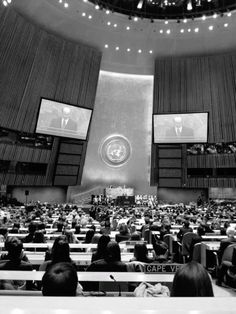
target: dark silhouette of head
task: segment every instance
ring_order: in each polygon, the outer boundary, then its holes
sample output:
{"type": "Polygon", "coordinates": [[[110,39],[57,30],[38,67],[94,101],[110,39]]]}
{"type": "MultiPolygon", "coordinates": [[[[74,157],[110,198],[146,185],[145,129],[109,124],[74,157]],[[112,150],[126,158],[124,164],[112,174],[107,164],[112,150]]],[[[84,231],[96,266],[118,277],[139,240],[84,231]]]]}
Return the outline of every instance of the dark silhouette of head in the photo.
{"type": "Polygon", "coordinates": [[[45,242],[45,238],[43,232],[41,231],[36,231],[34,235],[33,243],[43,243],[45,242]]]}
{"type": "Polygon", "coordinates": [[[61,263],[57,263],[52,265],[45,273],[42,279],[42,292],[43,296],[76,296],[76,292],[78,281],[77,272],[75,267],[70,263],[67,263],[63,262],[61,263]]]}
{"type": "Polygon", "coordinates": [[[93,237],[95,233],[96,232],[92,229],[89,229],[86,233],[85,237],[85,241],[83,242],[87,243],[91,243],[93,237]]]}
{"type": "Polygon", "coordinates": [[[23,247],[22,241],[16,237],[10,237],[6,240],[5,244],[5,248],[8,252],[9,259],[11,260],[15,260],[19,259],[22,251],[23,247]]]}
{"type": "Polygon", "coordinates": [[[118,243],[114,241],[110,241],[107,245],[106,254],[105,258],[107,262],[114,262],[121,261],[121,256],[120,247],[118,243]]]}
{"type": "Polygon", "coordinates": [[[70,255],[70,249],[68,241],[65,235],[61,236],[60,236],[55,239],[52,249],[52,261],[53,263],[64,262],[71,262],[70,255]]]}
{"type": "Polygon", "coordinates": [[[103,235],[99,238],[97,246],[97,252],[99,253],[103,253],[103,255],[105,251],[106,251],[108,243],[110,242],[110,236],[106,235],[103,235]]]}
{"type": "Polygon", "coordinates": [[[127,235],[129,232],[127,225],[125,223],[121,223],[119,227],[119,233],[122,235],[127,235]]]}
{"type": "Polygon", "coordinates": [[[142,243],[136,243],[134,249],[134,255],[137,261],[143,262],[147,262],[146,261],[148,257],[148,252],[146,244],[142,243]]]}
{"type": "Polygon", "coordinates": [[[177,271],[174,278],[173,283],[172,289],[171,296],[178,297],[210,297],[214,296],[213,291],[212,285],[210,277],[208,273],[202,265],[194,261],[192,261],[186,264],[185,264],[179,269],[177,271]]]}

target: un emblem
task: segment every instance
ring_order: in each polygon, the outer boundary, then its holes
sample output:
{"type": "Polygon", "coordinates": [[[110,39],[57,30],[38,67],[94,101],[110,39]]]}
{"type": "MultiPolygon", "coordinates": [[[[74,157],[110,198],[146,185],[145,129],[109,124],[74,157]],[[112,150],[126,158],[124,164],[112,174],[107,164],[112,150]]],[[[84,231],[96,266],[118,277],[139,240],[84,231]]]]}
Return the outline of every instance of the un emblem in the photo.
{"type": "Polygon", "coordinates": [[[118,135],[111,135],[104,140],[100,146],[100,155],[103,161],[108,165],[114,167],[119,167],[125,164],[129,159],[131,155],[131,146],[128,140],[124,136],[118,135]]]}

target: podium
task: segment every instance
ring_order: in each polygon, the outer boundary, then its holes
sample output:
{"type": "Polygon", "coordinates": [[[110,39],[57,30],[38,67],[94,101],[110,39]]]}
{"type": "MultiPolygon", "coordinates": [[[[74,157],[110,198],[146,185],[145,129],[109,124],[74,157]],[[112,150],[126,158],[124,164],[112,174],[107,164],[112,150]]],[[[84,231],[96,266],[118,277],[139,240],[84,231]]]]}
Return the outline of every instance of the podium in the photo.
{"type": "Polygon", "coordinates": [[[116,205],[125,206],[130,206],[135,204],[135,196],[118,196],[116,199],[116,205]]]}

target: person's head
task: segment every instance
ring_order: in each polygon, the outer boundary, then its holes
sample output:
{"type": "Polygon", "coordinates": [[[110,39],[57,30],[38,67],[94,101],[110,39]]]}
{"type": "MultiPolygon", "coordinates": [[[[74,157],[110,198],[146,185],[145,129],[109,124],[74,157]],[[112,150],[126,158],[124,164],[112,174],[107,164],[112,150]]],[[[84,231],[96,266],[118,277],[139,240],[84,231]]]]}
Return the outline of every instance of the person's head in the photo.
{"type": "Polygon", "coordinates": [[[57,263],[52,265],[45,273],[43,276],[42,281],[42,292],[43,296],[76,296],[76,292],[78,281],[77,273],[76,269],[73,265],[69,263],[61,262],[62,263],[57,263]]]}
{"type": "Polygon", "coordinates": [[[78,224],[76,224],[75,227],[75,232],[73,233],[77,234],[80,234],[81,230],[81,226],[78,224]]]}
{"type": "Polygon", "coordinates": [[[28,227],[28,230],[30,234],[34,234],[37,228],[36,223],[32,222],[31,222],[28,227]]]}
{"type": "Polygon", "coordinates": [[[175,117],[173,118],[175,119],[173,119],[175,127],[181,127],[183,123],[182,118],[183,117],[177,116],[175,117]]]}
{"type": "Polygon", "coordinates": [[[158,258],[167,258],[168,254],[168,245],[163,241],[154,241],[153,244],[153,248],[157,259],[158,258]]]}
{"type": "Polygon", "coordinates": [[[125,223],[121,223],[119,227],[119,232],[121,235],[125,235],[129,233],[129,231],[128,227],[125,223]]]}
{"type": "Polygon", "coordinates": [[[230,237],[234,237],[235,233],[235,229],[232,227],[228,227],[226,231],[227,236],[230,237]]]}
{"type": "Polygon", "coordinates": [[[121,253],[120,248],[118,243],[114,241],[110,241],[107,245],[106,254],[106,258],[105,258],[108,262],[112,262],[121,261],[121,253]]]}
{"type": "Polygon", "coordinates": [[[56,238],[52,247],[52,261],[53,263],[62,262],[69,262],[71,261],[70,256],[70,249],[68,241],[65,235],[64,235],[56,238]]]}
{"type": "Polygon", "coordinates": [[[184,226],[185,228],[189,228],[190,224],[191,223],[187,220],[184,221],[184,226]]]}
{"type": "Polygon", "coordinates": [[[110,236],[108,235],[101,235],[101,236],[98,241],[97,248],[97,252],[102,253],[104,253],[107,248],[107,246],[110,241],[110,236]]]}
{"type": "Polygon", "coordinates": [[[91,243],[93,237],[95,233],[96,232],[92,229],[89,229],[86,233],[85,237],[85,241],[83,242],[87,243],[91,243]]]}
{"type": "Polygon", "coordinates": [[[146,244],[142,243],[136,243],[134,249],[134,257],[135,257],[137,261],[144,262],[146,262],[148,254],[148,252],[146,244]]]}
{"type": "Polygon", "coordinates": [[[62,117],[66,119],[70,117],[71,113],[71,109],[68,107],[63,107],[62,112],[62,117]]]}
{"type": "Polygon", "coordinates": [[[45,238],[43,232],[41,231],[36,231],[34,235],[33,243],[41,243],[45,242],[45,238]]]}
{"type": "Polygon", "coordinates": [[[6,240],[5,244],[5,248],[8,252],[9,258],[10,260],[14,260],[19,259],[22,251],[23,247],[22,241],[16,237],[10,237],[6,240]]]}
{"type": "Polygon", "coordinates": [[[141,234],[137,232],[135,232],[131,234],[130,240],[133,241],[140,241],[141,239],[141,234]]]}
{"type": "Polygon", "coordinates": [[[59,221],[57,223],[57,230],[58,232],[62,232],[63,230],[63,226],[64,226],[63,222],[59,221]]]}
{"type": "Polygon", "coordinates": [[[180,268],[177,271],[174,277],[172,288],[171,296],[176,297],[210,297],[214,296],[213,291],[212,285],[210,277],[208,273],[202,265],[194,261],[192,261],[186,264],[185,264],[180,268]]]}

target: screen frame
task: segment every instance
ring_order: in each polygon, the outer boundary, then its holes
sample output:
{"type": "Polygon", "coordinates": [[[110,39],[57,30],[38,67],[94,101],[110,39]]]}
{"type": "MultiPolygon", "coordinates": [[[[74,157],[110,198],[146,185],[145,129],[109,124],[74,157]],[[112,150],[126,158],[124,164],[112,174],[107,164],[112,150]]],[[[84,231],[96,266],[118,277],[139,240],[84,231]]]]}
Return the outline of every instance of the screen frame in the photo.
{"type": "Polygon", "coordinates": [[[152,144],[162,145],[175,145],[182,144],[180,145],[187,144],[205,144],[209,142],[209,111],[200,111],[198,112],[183,112],[185,113],[179,112],[171,112],[163,113],[165,112],[159,113],[153,113],[152,116],[152,144]],[[194,141],[176,142],[168,142],[168,138],[165,142],[155,142],[154,139],[154,118],[155,116],[168,115],[180,115],[182,116],[190,114],[203,114],[201,113],[207,114],[207,126],[206,130],[207,132],[206,137],[206,141],[200,141],[192,142],[194,141]]]}
{"type": "Polygon", "coordinates": [[[35,134],[39,134],[49,136],[61,138],[73,140],[84,141],[88,141],[88,136],[90,132],[90,128],[93,114],[93,109],[76,105],[69,103],[63,102],[53,99],[44,97],[40,97],[36,119],[35,127],[34,132],[35,134]],[[67,106],[71,106],[71,107],[84,109],[90,111],[91,113],[88,125],[88,127],[85,139],[67,136],[66,135],[54,134],[38,132],[37,129],[39,118],[39,116],[42,104],[42,100],[46,100],[63,105],[67,106]]]}

